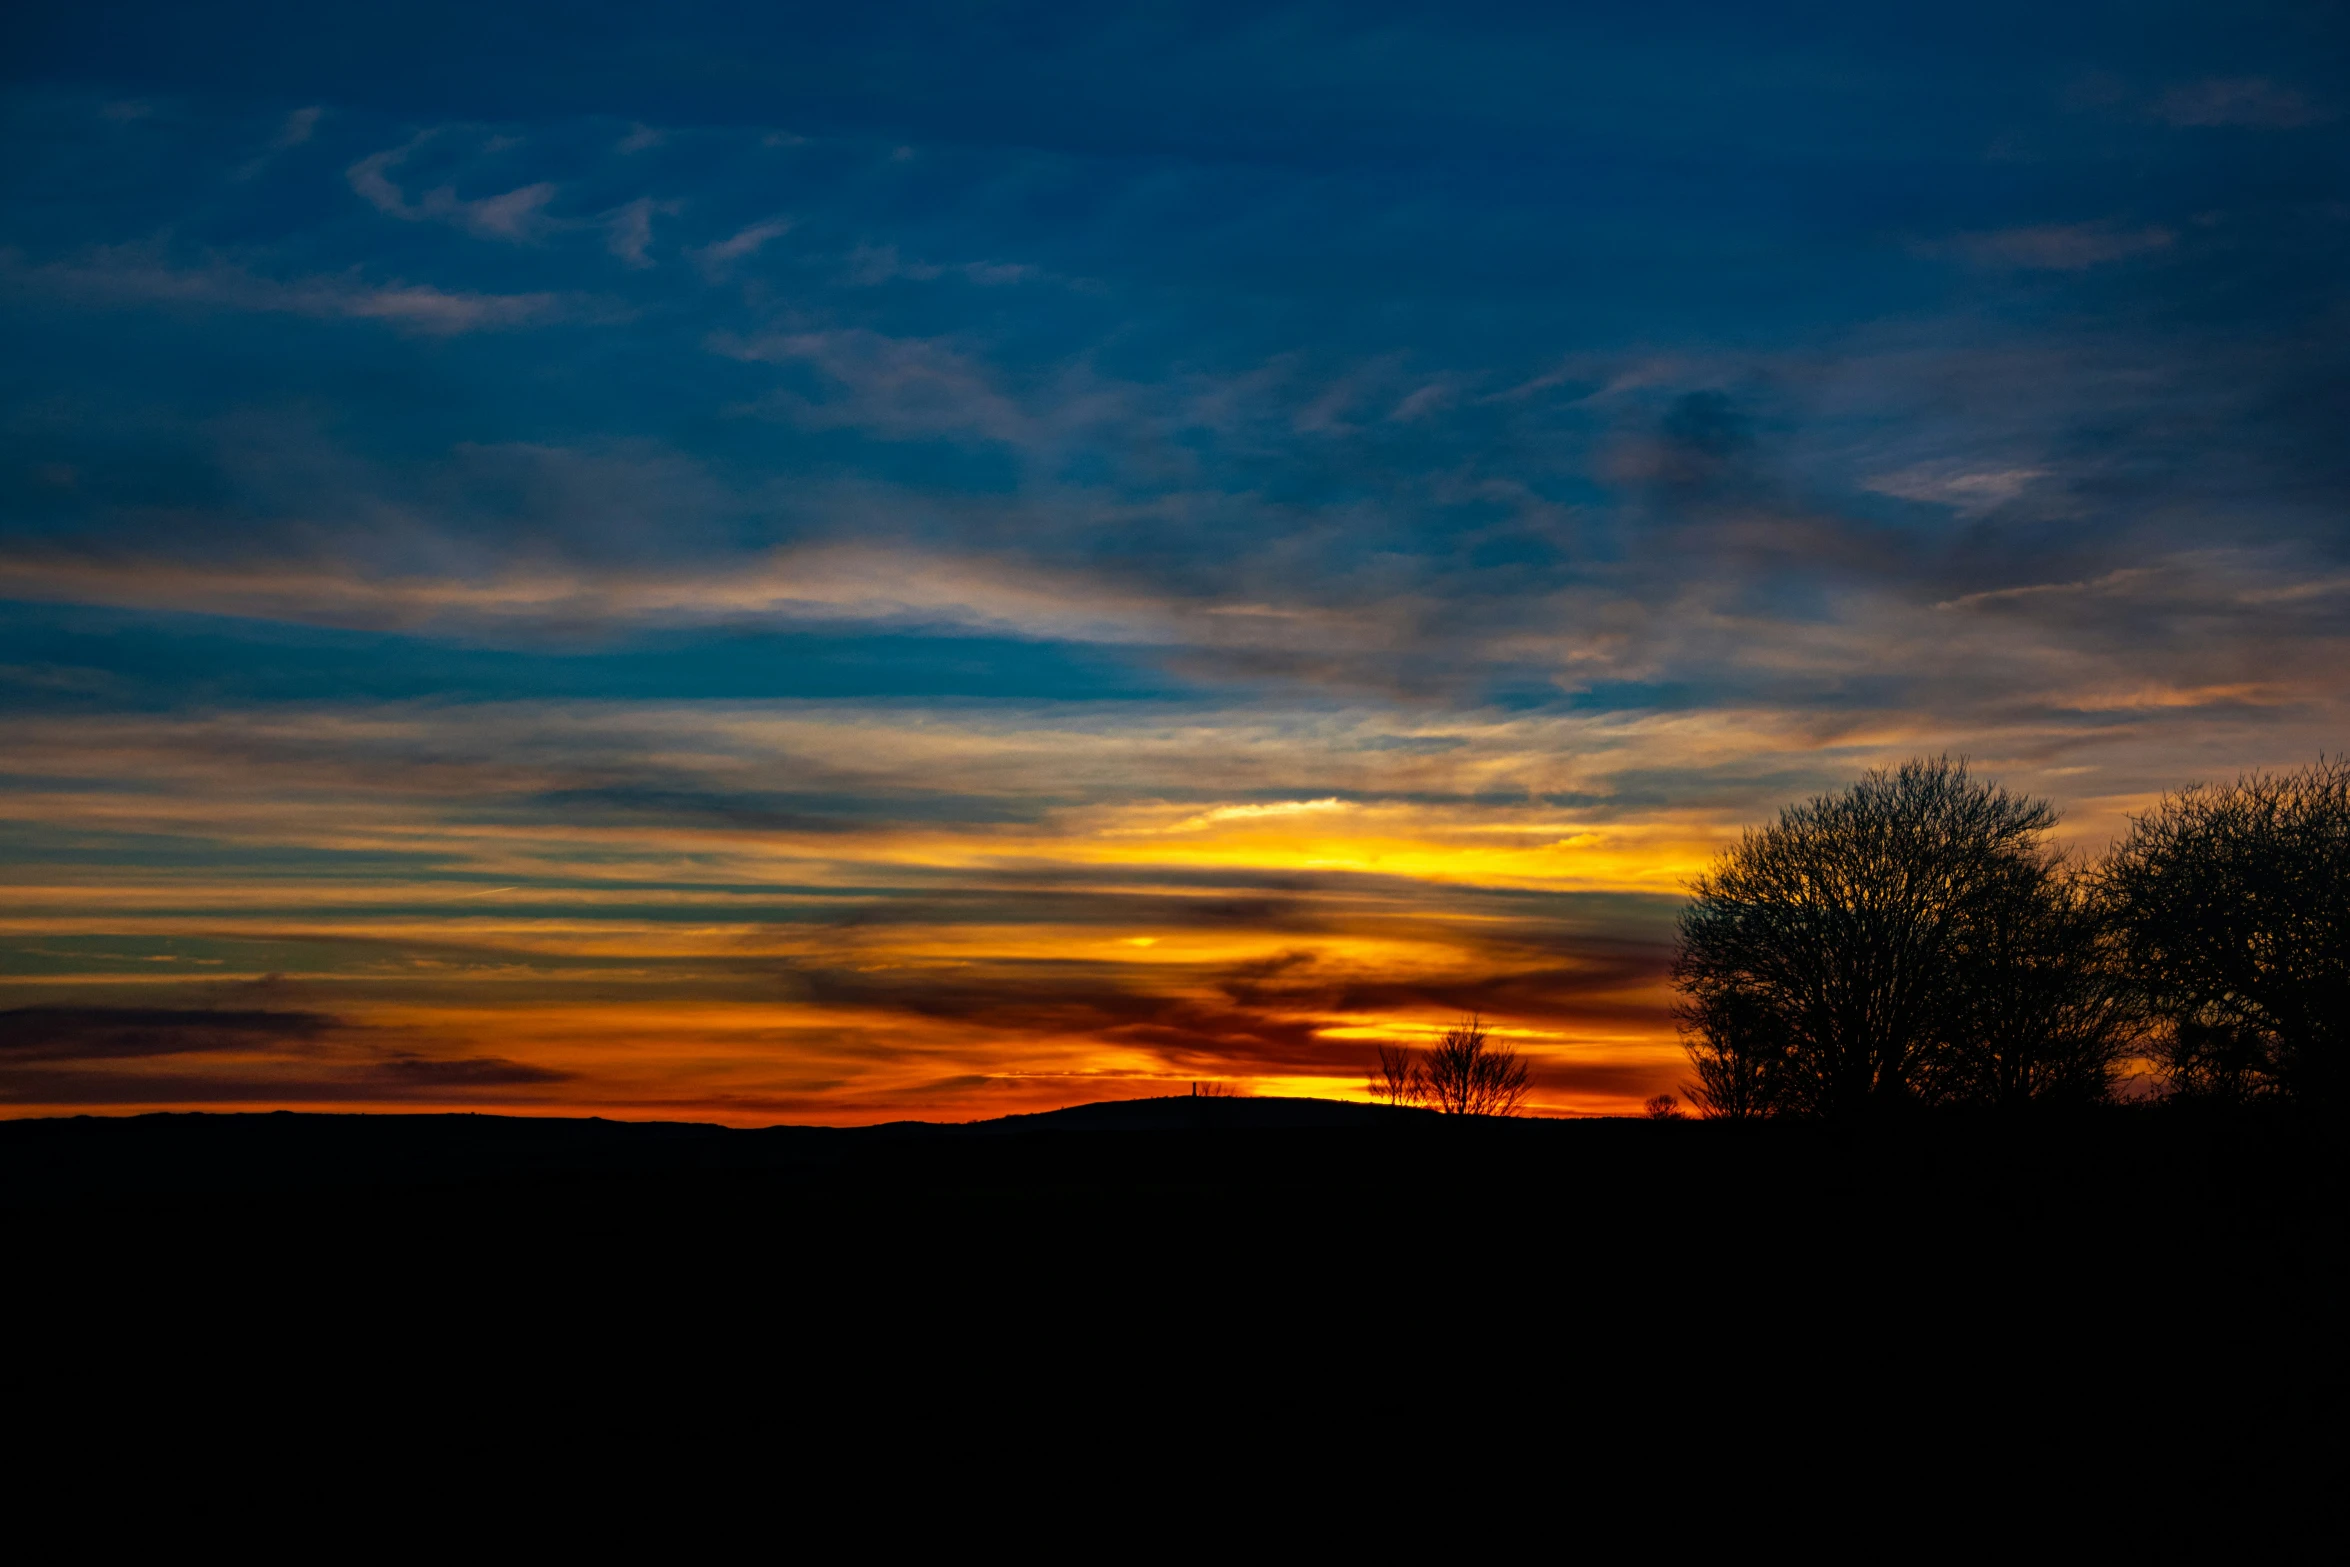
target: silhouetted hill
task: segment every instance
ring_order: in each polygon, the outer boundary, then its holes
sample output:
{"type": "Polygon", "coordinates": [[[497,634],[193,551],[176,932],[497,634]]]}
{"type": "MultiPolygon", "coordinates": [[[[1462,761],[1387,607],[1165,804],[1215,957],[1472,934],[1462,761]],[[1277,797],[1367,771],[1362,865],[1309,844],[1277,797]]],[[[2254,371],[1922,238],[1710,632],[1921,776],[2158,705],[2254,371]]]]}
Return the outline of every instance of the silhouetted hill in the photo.
{"type": "Polygon", "coordinates": [[[955,1130],[1000,1133],[1036,1131],[1268,1131],[1347,1128],[1364,1129],[1435,1120],[1435,1113],[1424,1109],[1305,1098],[1262,1097],[1209,1098],[1190,1096],[1102,1102],[968,1124],[955,1130]]]}

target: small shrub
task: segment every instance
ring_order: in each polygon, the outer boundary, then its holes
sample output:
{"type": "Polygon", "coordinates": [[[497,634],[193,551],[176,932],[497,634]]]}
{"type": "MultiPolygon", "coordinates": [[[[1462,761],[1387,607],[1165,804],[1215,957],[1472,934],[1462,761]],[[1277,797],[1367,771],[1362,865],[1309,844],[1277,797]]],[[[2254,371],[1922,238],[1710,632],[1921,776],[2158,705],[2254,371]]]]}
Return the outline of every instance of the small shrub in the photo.
{"type": "Polygon", "coordinates": [[[1378,1062],[1365,1087],[1371,1097],[1396,1106],[1423,1104],[1427,1097],[1427,1085],[1424,1073],[1413,1051],[1406,1047],[1380,1046],[1378,1053],[1378,1062]]]}
{"type": "Polygon", "coordinates": [[[1472,1015],[1448,1031],[1430,1055],[1424,1070],[1428,1103],[1440,1112],[1450,1114],[1500,1116],[1516,1115],[1531,1090],[1530,1067],[1510,1048],[1493,1044],[1479,1017],[1472,1015]]]}

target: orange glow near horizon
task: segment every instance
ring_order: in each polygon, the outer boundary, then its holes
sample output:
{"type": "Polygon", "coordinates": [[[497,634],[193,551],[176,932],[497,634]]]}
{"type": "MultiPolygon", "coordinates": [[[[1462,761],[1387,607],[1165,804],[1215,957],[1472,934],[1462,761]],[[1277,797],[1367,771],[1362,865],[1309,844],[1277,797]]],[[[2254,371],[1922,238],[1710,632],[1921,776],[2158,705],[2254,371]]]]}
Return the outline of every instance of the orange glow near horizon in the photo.
{"type": "MultiPolygon", "coordinates": [[[[1474,1008],[1539,1068],[1538,1113],[1620,1112],[1678,1076],[1656,960],[1661,898],[1723,839],[1725,828],[1684,817],[1593,823],[1538,809],[1364,805],[1330,796],[1086,808],[1020,827],[879,827],[851,835],[481,821],[440,799],[380,798],[346,775],[260,803],[190,735],[168,801],[100,800],[71,787],[26,795],[65,832],[167,826],[225,845],[187,866],[59,868],[20,880],[0,931],[47,964],[0,979],[10,1006],[282,1011],[325,1019],[295,1052],[270,1039],[206,1049],[201,1105],[225,1108],[468,1109],[766,1122],[964,1119],[1188,1090],[1202,1080],[1247,1093],[1359,1098],[1378,1044],[1423,1041],[1474,1008]],[[1629,934],[1548,900],[1630,895],[1642,929],[1629,934]],[[342,870],[343,856],[430,855],[432,874],[342,870]],[[245,847],[317,854],[316,867],[256,869],[245,847]]],[[[190,1098],[141,1095],[158,1062],[136,1055],[84,1063],[55,1099],[19,1100],[7,1113],[190,1107],[190,1098]]],[[[1030,787],[1033,755],[1005,783],[1030,787]]],[[[909,748],[930,764],[936,734],[909,748]]]]}
{"type": "MultiPolygon", "coordinates": [[[[0,923],[0,1002],[59,1029],[117,1029],[68,1068],[32,1065],[14,1076],[5,1115],[168,1108],[464,1109],[766,1123],[962,1120],[1219,1084],[1247,1094],[1359,1098],[1379,1044],[1423,1043],[1471,1010],[1536,1066],[1535,1114],[1622,1114],[1684,1079],[1666,982],[1673,915],[1686,880],[1769,806],[1749,791],[1707,806],[1607,804],[1611,776],[1715,759],[1739,747],[1831,780],[1932,740],[1900,734],[1895,752],[1827,750],[1767,718],[1483,725],[1380,750],[1370,719],[1041,730],[1030,720],[726,710],[693,714],[579,704],[539,709],[354,712],[270,720],[35,720],[15,809],[64,848],[19,873],[0,923]],[[873,821],[809,824],[571,811],[538,803],[603,748],[705,775],[713,792],[797,766],[872,807],[873,821]],[[945,776],[985,809],[932,821],[885,806],[945,776]],[[141,778],[129,794],[90,780],[141,778]]],[[[2073,805],[2076,828],[2094,834],[2145,793],[2128,787],[2073,805]]]]}

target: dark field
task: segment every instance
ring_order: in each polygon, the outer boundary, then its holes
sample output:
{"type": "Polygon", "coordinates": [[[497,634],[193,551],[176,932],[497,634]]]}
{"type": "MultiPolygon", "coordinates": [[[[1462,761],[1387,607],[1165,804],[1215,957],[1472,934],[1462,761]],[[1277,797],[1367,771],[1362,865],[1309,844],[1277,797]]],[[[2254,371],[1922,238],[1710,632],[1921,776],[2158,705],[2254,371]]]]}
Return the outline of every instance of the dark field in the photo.
{"type": "Polygon", "coordinates": [[[960,1128],[768,1129],[468,1116],[170,1115],[0,1123],[0,1187],[17,1275],[11,1309],[35,1324],[18,1377],[144,1366],[176,1376],[228,1354],[252,1371],[474,1356],[580,1369],[648,1355],[692,1375],[834,1374],[880,1348],[892,1369],[1086,1361],[1345,1368],[1538,1384],[1966,1389],[2001,1383],[2213,1393],[2331,1408],[2339,1385],[2339,1169],[2327,1138],[2291,1119],[2141,1109],[2040,1119],[1922,1118],[1847,1131],[1787,1123],[1472,1121],[1306,1100],[1177,1100],[1100,1106],[960,1128]]]}

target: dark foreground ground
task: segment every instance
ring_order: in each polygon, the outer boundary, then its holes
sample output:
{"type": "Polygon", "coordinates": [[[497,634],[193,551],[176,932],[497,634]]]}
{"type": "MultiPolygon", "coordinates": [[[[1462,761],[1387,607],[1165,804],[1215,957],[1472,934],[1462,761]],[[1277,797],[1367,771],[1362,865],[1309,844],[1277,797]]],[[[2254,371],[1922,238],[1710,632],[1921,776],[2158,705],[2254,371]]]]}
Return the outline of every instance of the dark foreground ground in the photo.
{"type": "Polygon", "coordinates": [[[964,1126],[767,1130],[481,1116],[171,1115],[0,1122],[0,1224],[6,1225],[13,1377],[300,1375],[336,1385],[410,1376],[664,1377],[780,1389],[845,1378],[898,1388],[1033,1371],[1150,1378],[1156,1396],[1196,1400],[1226,1375],[1424,1381],[1538,1389],[1558,1407],[1649,1386],[1661,1399],[1742,1390],[1788,1399],[1828,1386],[1889,1399],[1959,1398],[2222,1394],[2325,1419],[2340,1408],[2342,1205],[2337,1143],[2304,1121],[2145,1109],[2042,1119],[1924,1118],[1857,1129],[1637,1121],[1479,1122],[1314,1101],[1168,1099],[964,1126]]]}

